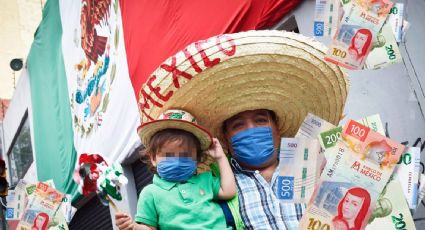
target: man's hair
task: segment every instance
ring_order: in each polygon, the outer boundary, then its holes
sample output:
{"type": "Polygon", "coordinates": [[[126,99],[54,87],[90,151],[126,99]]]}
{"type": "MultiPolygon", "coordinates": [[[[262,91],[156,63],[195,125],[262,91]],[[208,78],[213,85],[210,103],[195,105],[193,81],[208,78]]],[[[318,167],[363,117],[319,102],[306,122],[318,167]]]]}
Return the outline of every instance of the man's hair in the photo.
{"type": "MultiPolygon", "coordinates": [[[[278,122],[277,117],[274,111],[265,109],[268,113],[272,119],[272,120],[276,125],[278,122]]],[[[227,121],[231,118],[229,118],[225,120],[222,125],[222,133],[225,134],[227,133],[227,127],[226,125],[227,121]]],[[[242,112],[244,112],[243,110],[242,112]]]]}
{"type": "Polygon", "coordinates": [[[196,158],[198,162],[202,162],[203,158],[203,152],[201,149],[200,141],[191,133],[184,130],[168,128],[168,129],[161,130],[155,133],[151,138],[148,144],[143,151],[144,155],[148,157],[145,162],[150,164],[152,172],[156,172],[156,168],[152,166],[150,162],[149,157],[155,158],[164,144],[171,142],[179,142],[179,145],[186,146],[189,148],[189,152],[191,152],[193,148],[196,148],[196,158]]]}

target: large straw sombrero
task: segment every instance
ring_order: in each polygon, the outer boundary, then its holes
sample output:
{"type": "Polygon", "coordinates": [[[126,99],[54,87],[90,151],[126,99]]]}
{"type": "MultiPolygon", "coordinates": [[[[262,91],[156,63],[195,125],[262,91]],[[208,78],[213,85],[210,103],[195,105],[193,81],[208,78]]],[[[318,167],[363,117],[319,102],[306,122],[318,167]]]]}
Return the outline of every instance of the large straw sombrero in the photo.
{"type": "Polygon", "coordinates": [[[159,68],[154,71],[140,91],[139,106],[142,124],[154,120],[164,111],[170,108],[178,108],[189,112],[195,116],[200,124],[210,130],[213,135],[222,138],[222,123],[227,119],[243,111],[258,109],[268,109],[274,111],[278,118],[278,126],[282,136],[293,136],[297,131],[305,116],[310,112],[336,125],[341,120],[348,89],[348,79],[339,67],[323,60],[327,49],[324,45],[312,39],[296,33],[279,31],[250,31],[239,33],[222,35],[194,43],[166,60],[159,68]]]}

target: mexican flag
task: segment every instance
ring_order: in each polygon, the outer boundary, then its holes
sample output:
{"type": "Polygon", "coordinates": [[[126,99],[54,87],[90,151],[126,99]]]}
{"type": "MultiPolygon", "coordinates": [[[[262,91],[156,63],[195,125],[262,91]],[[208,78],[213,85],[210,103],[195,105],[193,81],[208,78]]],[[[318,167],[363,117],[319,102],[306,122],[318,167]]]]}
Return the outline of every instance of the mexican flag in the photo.
{"type": "Polygon", "coordinates": [[[59,190],[66,193],[72,193],[75,188],[72,177],[78,157],[81,153],[100,154],[111,163],[115,161],[120,162],[130,155],[140,144],[140,139],[135,131],[140,123],[136,100],[128,74],[121,20],[118,1],[59,1],[51,0],[46,3],[43,13],[43,19],[37,31],[28,59],[31,93],[33,106],[34,134],[38,180],[42,181],[52,179],[59,190]]]}
{"type": "Polygon", "coordinates": [[[152,72],[166,59],[193,42],[221,34],[258,29],[270,28],[301,1],[299,0],[233,0],[191,0],[185,1],[151,0],[48,0],[44,8],[42,21],[37,29],[27,62],[29,73],[33,113],[34,145],[38,177],[40,181],[53,179],[57,189],[66,193],[71,193],[76,189],[71,177],[79,155],[83,153],[99,154],[110,161],[122,162],[130,157],[140,142],[136,130],[140,123],[137,100],[141,87],[152,72]]]}
{"type": "Polygon", "coordinates": [[[74,143],[77,153],[100,154],[109,162],[117,161],[121,162],[141,144],[136,131],[140,121],[136,99],[133,93],[133,88],[130,81],[124,44],[124,36],[122,27],[121,14],[118,0],[77,1],[59,0],[60,17],[62,28],[62,44],[61,48],[65,69],[74,135],[74,143]]]}

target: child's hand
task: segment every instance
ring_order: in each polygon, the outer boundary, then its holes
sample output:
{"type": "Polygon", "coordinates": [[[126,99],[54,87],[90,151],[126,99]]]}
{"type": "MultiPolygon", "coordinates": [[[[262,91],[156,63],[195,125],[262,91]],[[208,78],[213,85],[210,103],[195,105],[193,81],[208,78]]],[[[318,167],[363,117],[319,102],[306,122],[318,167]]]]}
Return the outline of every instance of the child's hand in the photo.
{"type": "Polygon", "coordinates": [[[213,138],[213,142],[211,147],[207,150],[208,154],[216,160],[220,159],[226,156],[221,145],[217,138],[213,138]]]}
{"type": "Polygon", "coordinates": [[[115,214],[115,219],[117,227],[121,230],[133,230],[134,228],[134,222],[133,222],[131,217],[126,213],[121,213],[119,212],[115,214]]]}

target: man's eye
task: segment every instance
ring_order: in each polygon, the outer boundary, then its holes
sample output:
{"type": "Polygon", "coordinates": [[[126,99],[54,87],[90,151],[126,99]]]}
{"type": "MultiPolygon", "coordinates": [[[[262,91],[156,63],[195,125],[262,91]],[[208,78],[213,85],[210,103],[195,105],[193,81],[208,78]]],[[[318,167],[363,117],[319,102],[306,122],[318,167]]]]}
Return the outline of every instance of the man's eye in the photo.
{"type": "Polygon", "coordinates": [[[237,129],[243,126],[243,123],[242,122],[239,122],[232,124],[231,128],[232,126],[232,129],[237,129]]]}
{"type": "Polygon", "coordinates": [[[256,121],[256,123],[262,123],[260,124],[264,123],[268,123],[268,119],[266,118],[258,118],[254,121],[256,121]]]}

